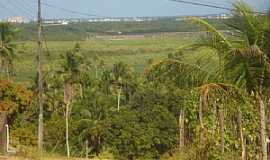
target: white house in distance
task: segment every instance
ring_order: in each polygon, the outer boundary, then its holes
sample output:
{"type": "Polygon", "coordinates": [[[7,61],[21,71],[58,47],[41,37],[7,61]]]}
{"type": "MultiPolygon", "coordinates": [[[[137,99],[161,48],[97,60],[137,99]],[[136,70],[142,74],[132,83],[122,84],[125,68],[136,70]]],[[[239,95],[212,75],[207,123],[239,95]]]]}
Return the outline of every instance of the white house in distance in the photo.
{"type": "Polygon", "coordinates": [[[10,23],[26,23],[30,21],[24,17],[20,16],[13,16],[15,17],[10,17],[6,20],[10,23]]]}

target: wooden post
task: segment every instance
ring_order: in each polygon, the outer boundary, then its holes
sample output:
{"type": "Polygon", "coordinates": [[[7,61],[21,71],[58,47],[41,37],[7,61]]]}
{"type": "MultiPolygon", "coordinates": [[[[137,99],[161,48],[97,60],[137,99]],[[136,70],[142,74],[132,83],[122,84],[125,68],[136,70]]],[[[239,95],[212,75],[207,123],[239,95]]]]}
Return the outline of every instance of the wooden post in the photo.
{"type": "Polygon", "coordinates": [[[6,153],[10,152],[9,151],[9,125],[7,124],[5,125],[6,129],[6,153]]]}
{"type": "Polygon", "coordinates": [[[41,155],[42,155],[43,149],[43,77],[42,60],[42,25],[41,8],[41,0],[38,0],[38,49],[37,54],[38,60],[38,64],[37,68],[38,72],[38,102],[39,112],[38,129],[38,147],[40,154],[41,155]]]}

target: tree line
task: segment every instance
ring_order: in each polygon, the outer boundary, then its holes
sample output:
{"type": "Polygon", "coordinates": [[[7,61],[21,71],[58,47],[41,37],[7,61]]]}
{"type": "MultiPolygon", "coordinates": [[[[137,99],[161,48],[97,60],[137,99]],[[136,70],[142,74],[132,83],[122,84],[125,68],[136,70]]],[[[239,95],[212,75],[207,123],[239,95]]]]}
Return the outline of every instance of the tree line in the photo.
{"type": "MultiPolygon", "coordinates": [[[[140,34],[154,33],[167,32],[186,32],[199,31],[199,28],[184,21],[166,20],[156,20],[158,21],[142,22],[93,22],[91,23],[89,22],[71,23],[67,25],[52,26],[48,26],[44,27],[44,32],[48,41],[79,41],[88,39],[95,38],[95,35],[119,35],[119,31],[120,33],[125,35],[140,34]]],[[[19,24],[15,26],[22,32],[16,35],[16,39],[20,41],[35,41],[37,32],[35,23],[31,23],[27,24],[19,24]]],[[[208,20],[211,24],[215,24],[220,29],[224,30],[226,27],[223,22],[227,22],[229,20],[212,20],[208,20]]]]}

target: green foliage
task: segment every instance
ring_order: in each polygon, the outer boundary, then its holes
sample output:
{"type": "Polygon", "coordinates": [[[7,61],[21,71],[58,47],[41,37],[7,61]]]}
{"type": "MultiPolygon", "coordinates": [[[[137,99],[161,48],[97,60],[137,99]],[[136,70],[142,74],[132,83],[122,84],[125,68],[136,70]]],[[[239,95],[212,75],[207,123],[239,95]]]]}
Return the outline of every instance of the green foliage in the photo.
{"type": "Polygon", "coordinates": [[[88,141],[89,154],[93,154],[99,155],[103,150],[106,144],[106,138],[108,134],[108,131],[110,127],[110,123],[112,106],[112,96],[107,96],[94,86],[85,92],[85,96],[78,102],[75,104],[73,117],[72,120],[74,121],[73,125],[73,137],[74,135],[73,142],[77,146],[75,150],[81,154],[81,150],[85,152],[85,142],[88,141]]]}
{"type": "Polygon", "coordinates": [[[14,39],[14,37],[17,32],[17,31],[11,24],[7,23],[2,23],[1,21],[0,26],[0,63],[2,68],[1,73],[5,76],[6,76],[5,78],[9,79],[10,77],[10,73],[12,73],[11,68],[12,70],[13,65],[13,61],[16,55],[15,53],[15,49],[16,45],[12,42],[14,39]]]}
{"type": "MultiPolygon", "coordinates": [[[[241,3],[236,3],[236,14],[228,26],[232,28],[230,35],[221,31],[210,22],[196,18],[190,18],[192,23],[202,27],[207,33],[199,44],[195,42],[189,45],[192,39],[166,38],[146,38],[142,40],[126,40],[120,41],[94,40],[73,44],[73,42],[49,42],[53,49],[50,64],[45,66],[44,89],[44,95],[45,148],[47,152],[65,155],[66,151],[66,133],[69,133],[70,151],[74,157],[101,157],[105,153],[117,159],[163,159],[205,160],[239,159],[244,146],[247,151],[247,159],[260,159],[261,148],[260,143],[261,121],[262,113],[258,111],[258,96],[264,98],[266,103],[269,103],[269,37],[269,27],[265,17],[260,15],[254,15],[249,7],[241,3]],[[178,44],[183,44],[176,52],[178,44]],[[69,132],[65,131],[69,123],[69,132]],[[239,37],[230,37],[235,34],[239,37]]],[[[0,110],[10,113],[9,121],[11,126],[12,146],[16,147],[22,154],[31,153],[31,148],[36,146],[37,123],[38,113],[36,106],[36,100],[28,90],[20,86],[7,81],[0,81],[0,110]]],[[[50,35],[52,39],[62,38],[69,35],[58,36],[63,32],[73,35],[77,39],[85,38],[83,34],[98,30],[100,32],[114,32],[118,30],[123,30],[127,33],[160,31],[172,31],[176,25],[171,28],[167,28],[169,24],[174,22],[161,21],[163,22],[145,22],[140,24],[128,22],[119,24],[111,23],[93,23],[93,27],[86,23],[65,25],[46,30],[50,34],[59,31],[56,35],[50,35]],[[156,25],[164,24],[163,28],[156,25]]],[[[29,42],[21,46],[22,60],[32,61],[29,57],[33,57],[33,44],[29,42]]],[[[187,29],[185,22],[179,22],[183,30],[187,29]]],[[[189,30],[198,30],[196,26],[189,24],[189,30]]]]}
{"type": "Polygon", "coordinates": [[[115,154],[121,159],[155,159],[159,158],[161,154],[165,153],[167,151],[171,148],[175,146],[176,139],[175,135],[177,131],[177,126],[175,118],[164,106],[154,105],[156,106],[144,106],[145,108],[139,111],[133,110],[130,111],[125,109],[117,114],[113,115],[110,131],[109,143],[112,147],[115,154]]]}

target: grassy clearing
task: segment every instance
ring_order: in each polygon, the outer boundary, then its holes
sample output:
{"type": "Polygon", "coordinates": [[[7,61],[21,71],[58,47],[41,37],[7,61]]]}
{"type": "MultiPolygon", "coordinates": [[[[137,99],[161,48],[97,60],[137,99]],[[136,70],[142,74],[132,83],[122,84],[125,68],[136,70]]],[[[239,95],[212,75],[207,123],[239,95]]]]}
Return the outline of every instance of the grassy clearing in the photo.
{"type": "MultiPolygon", "coordinates": [[[[142,71],[145,65],[149,59],[158,60],[168,56],[168,54],[175,52],[177,47],[190,43],[191,39],[179,37],[171,36],[173,37],[164,37],[148,38],[137,40],[116,40],[118,41],[110,40],[92,39],[88,41],[53,41],[47,42],[47,46],[49,51],[49,54],[46,53],[46,57],[45,68],[55,68],[59,63],[60,55],[64,53],[68,50],[73,48],[76,43],[80,43],[83,53],[87,56],[86,58],[92,57],[96,55],[103,59],[106,65],[109,66],[117,62],[122,61],[126,63],[135,68],[136,71],[142,71]]],[[[15,80],[17,81],[24,82],[28,81],[33,82],[35,76],[36,60],[36,46],[37,46],[35,42],[28,41],[26,42],[22,42],[18,44],[18,56],[15,61],[15,80]]]]}

